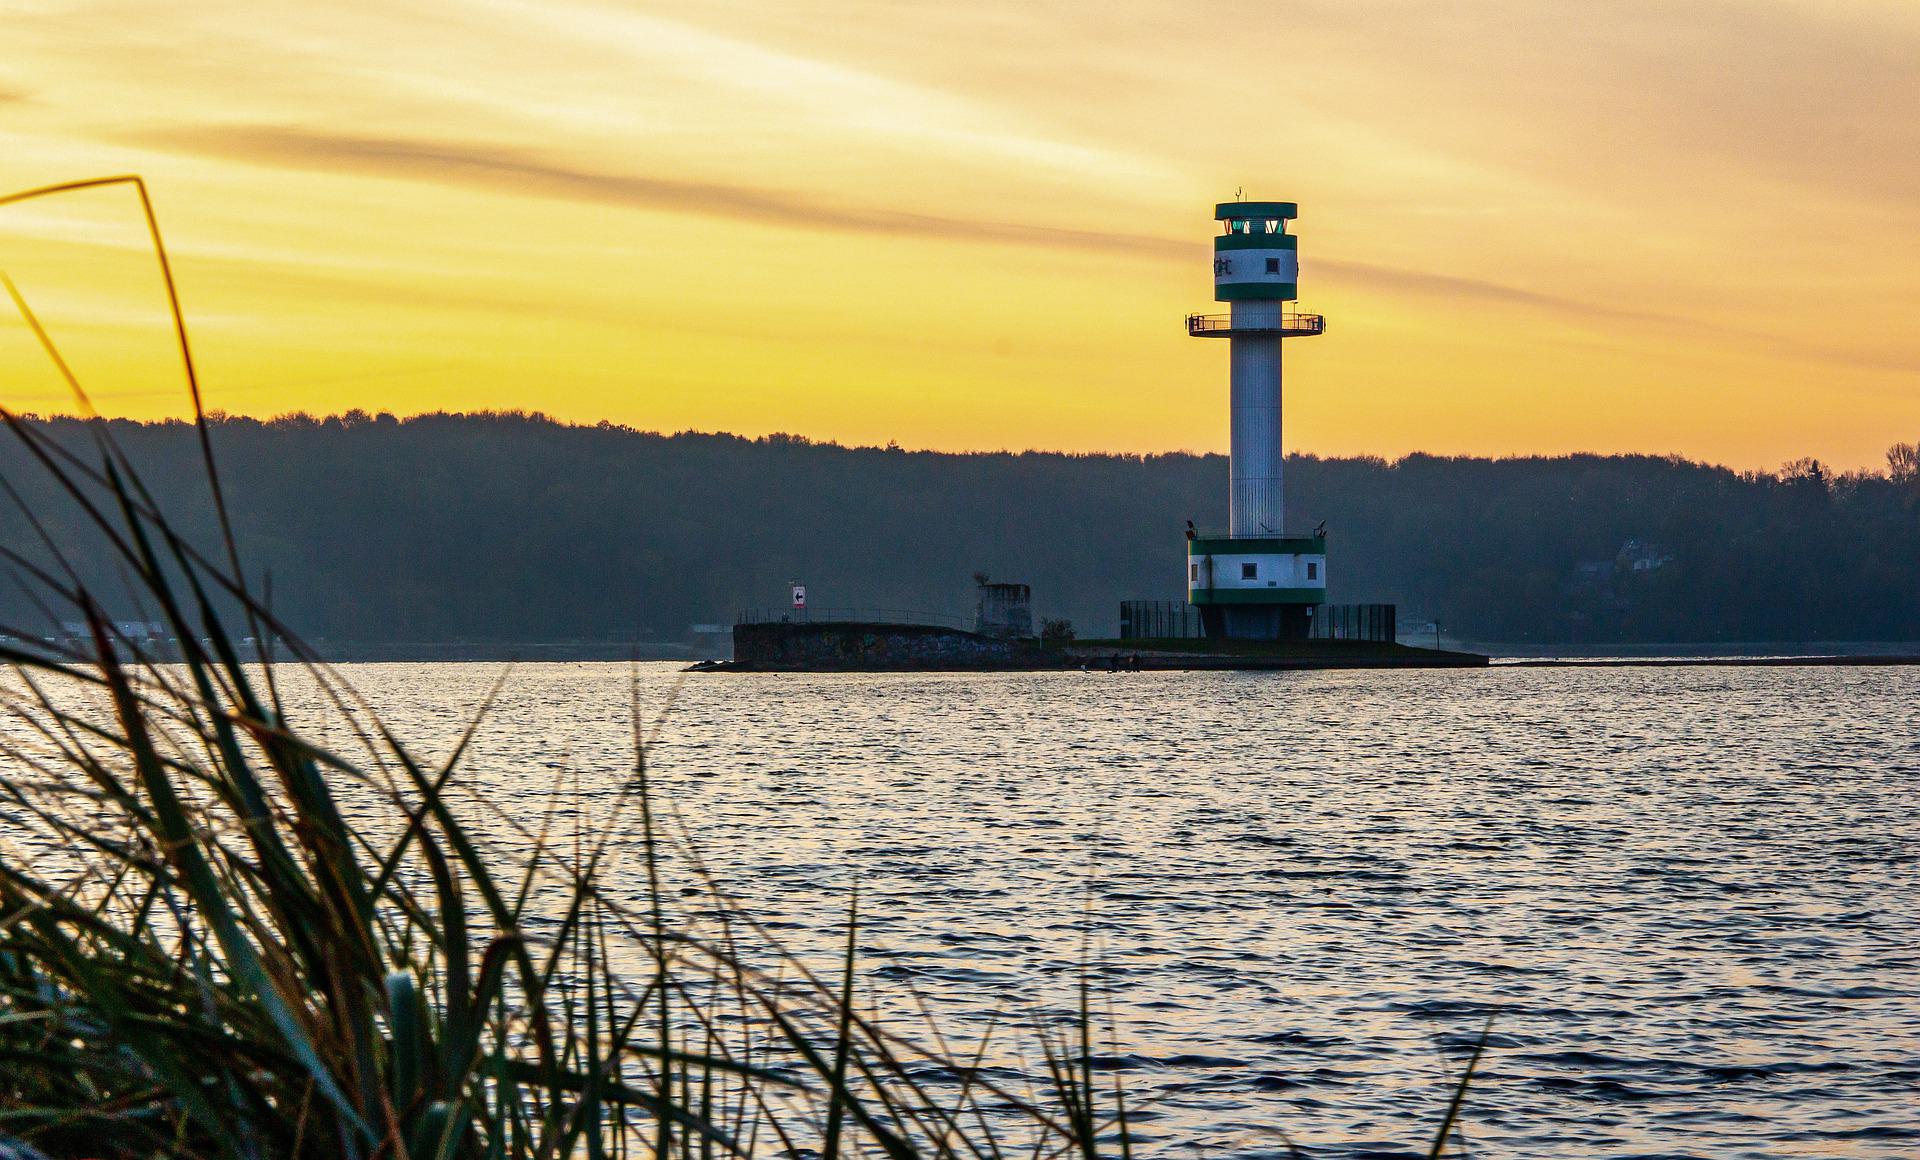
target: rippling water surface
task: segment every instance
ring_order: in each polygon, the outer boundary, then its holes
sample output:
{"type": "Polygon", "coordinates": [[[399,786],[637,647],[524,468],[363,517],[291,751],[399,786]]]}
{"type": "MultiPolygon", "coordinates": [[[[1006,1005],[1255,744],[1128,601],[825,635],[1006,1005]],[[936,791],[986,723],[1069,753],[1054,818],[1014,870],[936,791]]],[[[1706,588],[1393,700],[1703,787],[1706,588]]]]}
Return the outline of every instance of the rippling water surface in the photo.
{"type": "MultiPolygon", "coordinates": [[[[1087,939],[1103,971],[1120,1040],[1110,1061],[1140,1104],[1150,1146],[1175,1156],[1284,1155],[1277,1128],[1318,1156],[1398,1155],[1430,1138],[1466,1049],[1492,1019],[1489,1053],[1467,1099],[1466,1135],[1477,1156],[1920,1156],[1920,822],[1920,669],[1516,669],[1463,672],[1249,674],[699,675],[642,665],[640,702],[664,720],[651,756],[664,793],[721,881],[799,950],[825,953],[843,934],[848,891],[858,883],[870,980],[911,979],[955,1032],[1068,1000],[1087,939]]],[[[494,803],[537,819],[557,775],[584,787],[583,825],[623,778],[631,757],[628,666],[581,664],[516,668],[471,758],[494,803]]],[[[343,670],[402,736],[443,752],[500,671],[499,665],[346,665],[343,670]]]]}

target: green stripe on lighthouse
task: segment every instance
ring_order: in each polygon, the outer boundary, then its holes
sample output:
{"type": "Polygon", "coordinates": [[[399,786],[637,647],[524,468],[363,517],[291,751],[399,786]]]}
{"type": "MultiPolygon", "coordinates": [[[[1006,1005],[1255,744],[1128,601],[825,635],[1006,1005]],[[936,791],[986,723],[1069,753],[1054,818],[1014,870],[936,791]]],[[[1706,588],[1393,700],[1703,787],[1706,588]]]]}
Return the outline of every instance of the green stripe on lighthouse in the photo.
{"type": "Polygon", "coordinates": [[[1196,605],[1322,604],[1326,602],[1326,588],[1248,588],[1244,589],[1224,588],[1194,588],[1189,591],[1189,603],[1196,605]]]}
{"type": "Polygon", "coordinates": [[[1287,301],[1298,300],[1297,283],[1225,282],[1216,283],[1216,301],[1280,300],[1287,301]]]}
{"type": "Polygon", "coordinates": [[[1250,234],[1227,234],[1214,237],[1214,247],[1216,251],[1229,250],[1298,250],[1298,239],[1296,235],[1277,233],[1272,234],[1254,233],[1250,234]]]}
{"type": "Polygon", "coordinates": [[[1292,219],[1298,217],[1298,203],[1284,202],[1240,202],[1216,203],[1215,220],[1271,219],[1292,219]]]}
{"type": "Polygon", "coordinates": [[[1282,537],[1199,537],[1189,541],[1189,556],[1214,555],[1275,555],[1282,554],[1325,555],[1327,542],[1324,537],[1302,536],[1282,537]]]}

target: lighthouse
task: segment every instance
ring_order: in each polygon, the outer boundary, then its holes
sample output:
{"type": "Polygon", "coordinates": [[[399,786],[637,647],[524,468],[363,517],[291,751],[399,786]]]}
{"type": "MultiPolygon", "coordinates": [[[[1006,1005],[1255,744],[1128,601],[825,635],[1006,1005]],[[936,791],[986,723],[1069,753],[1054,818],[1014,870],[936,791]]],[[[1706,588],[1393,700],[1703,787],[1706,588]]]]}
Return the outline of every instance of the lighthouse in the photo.
{"type": "Polygon", "coordinates": [[[1299,268],[1298,239],[1287,228],[1298,215],[1295,203],[1242,201],[1217,204],[1215,216],[1224,229],[1214,240],[1213,264],[1216,300],[1228,304],[1230,314],[1188,315],[1187,332],[1194,337],[1225,339],[1229,348],[1230,524],[1226,536],[1188,532],[1188,592],[1207,637],[1256,640],[1303,639],[1311,634],[1313,614],[1326,596],[1325,535],[1289,535],[1285,521],[1282,431],[1282,354],[1284,339],[1322,335],[1325,318],[1289,309],[1298,297],[1299,268]]]}

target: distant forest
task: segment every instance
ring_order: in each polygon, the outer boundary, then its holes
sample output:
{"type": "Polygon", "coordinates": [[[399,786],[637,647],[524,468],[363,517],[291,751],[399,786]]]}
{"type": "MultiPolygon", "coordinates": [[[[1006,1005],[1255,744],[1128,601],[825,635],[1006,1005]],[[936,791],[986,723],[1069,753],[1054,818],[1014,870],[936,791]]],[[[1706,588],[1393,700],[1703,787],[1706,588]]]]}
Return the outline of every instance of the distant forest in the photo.
{"type": "MultiPolygon", "coordinates": [[[[813,604],[967,613],[974,573],[1032,585],[1037,616],[1069,618],[1082,637],[1114,634],[1121,599],[1183,599],[1184,523],[1224,526],[1227,464],[1223,455],[954,454],[834,445],[791,436],[663,435],[613,425],[573,426],[526,414],[431,414],[403,420],[354,412],[337,418],[215,419],[211,433],[249,573],[270,578],[273,604],[310,641],[678,641],[695,622],[730,623],[738,609],[783,605],[791,579],[807,583],[813,604]]],[[[1332,601],[1398,603],[1402,624],[1436,618],[1449,636],[1493,643],[1920,640],[1920,452],[1896,444],[1884,472],[1837,474],[1811,459],[1759,474],[1657,456],[1292,458],[1288,462],[1289,521],[1296,531],[1327,523],[1332,601]]],[[[192,426],[114,420],[105,424],[161,500],[205,544],[215,540],[192,426]]],[[[84,571],[111,579],[110,566],[16,437],[0,434],[0,473],[84,571]]],[[[0,536],[14,550],[43,556],[23,512],[5,499],[0,536]]],[[[9,584],[0,612],[14,626],[45,621],[9,584]]],[[[70,447],[91,440],[82,420],[33,420],[70,447]]]]}

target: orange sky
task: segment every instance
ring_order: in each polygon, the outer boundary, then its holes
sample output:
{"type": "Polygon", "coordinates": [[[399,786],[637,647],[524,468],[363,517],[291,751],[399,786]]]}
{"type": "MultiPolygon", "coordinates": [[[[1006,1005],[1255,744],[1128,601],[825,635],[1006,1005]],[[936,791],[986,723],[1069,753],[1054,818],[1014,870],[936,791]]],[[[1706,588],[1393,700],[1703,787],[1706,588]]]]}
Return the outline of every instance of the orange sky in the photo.
{"type": "MultiPolygon", "coordinates": [[[[558,0],[196,0],[191,4],[1,0],[0,185],[10,189],[119,171],[146,174],[172,242],[212,405],[239,412],[528,408],[567,418],[948,448],[1223,449],[1226,437],[1224,345],[1185,338],[1181,317],[1210,303],[1211,204],[1235,191],[1301,203],[1302,306],[1329,315],[1328,335],[1289,345],[1287,445],[1316,453],[1667,451],[1755,468],[1810,453],[1843,468],[1878,465],[1889,442],[1920,438],[1920,14],[1910,0],[1426,3],[860,2],[680,0],[670,6],[558,0]]],[[[0,210],[0,255],[109,413],[160,416],[184,405],[130,195],[120,190],[0,210]]],[[[65,397],[21,325],[0,326],[0,400],[21,410],[62,410],[65,397]]]]}

